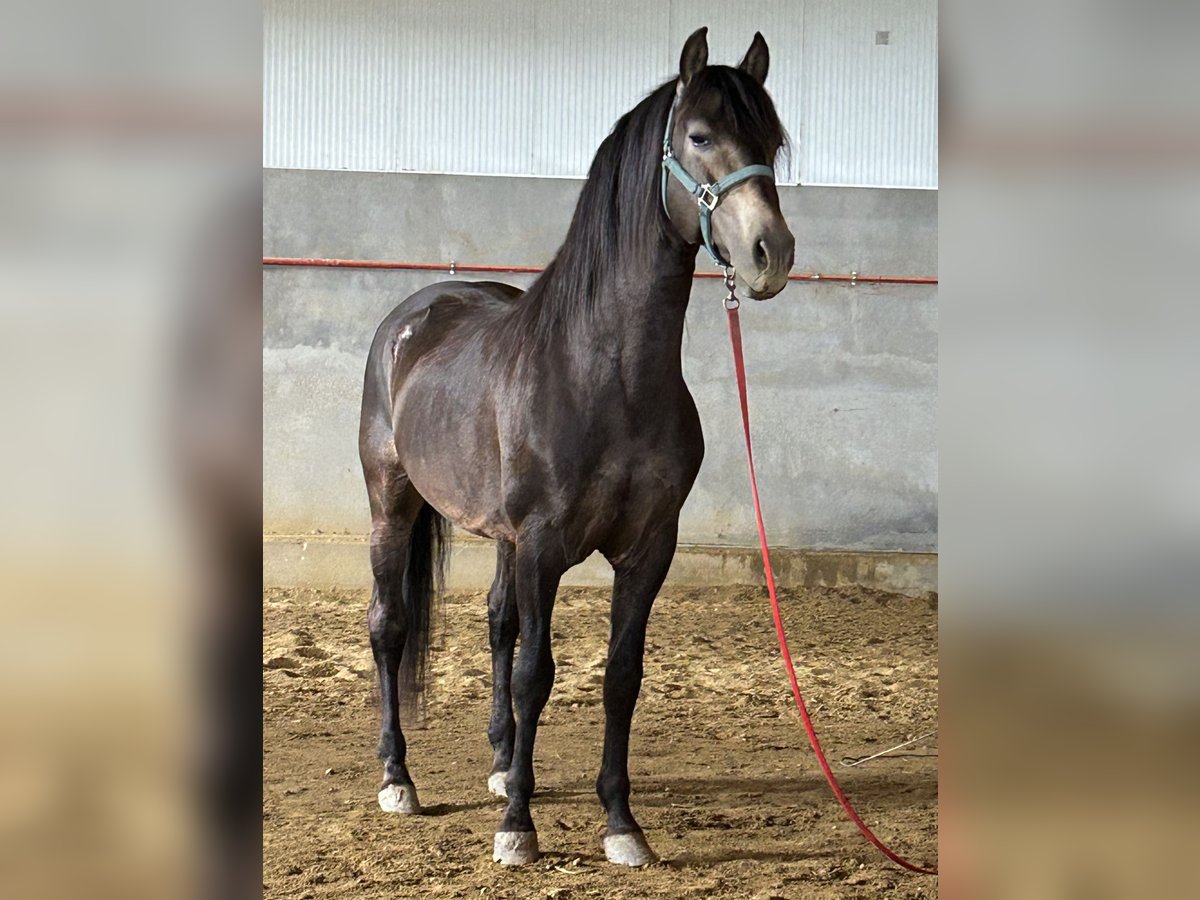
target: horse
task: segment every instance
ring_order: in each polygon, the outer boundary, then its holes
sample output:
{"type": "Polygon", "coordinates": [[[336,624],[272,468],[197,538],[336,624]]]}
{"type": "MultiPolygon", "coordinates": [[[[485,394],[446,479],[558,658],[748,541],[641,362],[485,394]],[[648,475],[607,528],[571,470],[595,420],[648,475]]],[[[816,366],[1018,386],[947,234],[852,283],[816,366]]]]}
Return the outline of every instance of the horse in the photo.
{"type": "Polygon", "coordinates": [[[358,446],[371,510],[370,559],[374,583],[368,614],[369,635],[379,681],[383,782],[377,798],[384,811],[412,814],[422,810],[408,769],[400,712],[412,708],[423,689],[434,607],[441,590],[451,525],[497,542],[496,571],[487,602],[494,692],[487,735],[495,754],[488,789],[508,802],[493,842],[493,860],[504,865],[529,864],[541,855],[529,804],[534,789],[533,750],[539,720],[555,678],[550,622],[558,585],[565,571],[598,550],[614,568],[610,636],[604,684],[604,742],[596,790],[607,818],[602,847],[609,862],[637,867],[657,860],[629,806],[628,739],[641,683],[647,620],[676,550],[679,513],[701,465],[705,445],[698,412],[682,374],[682,335],[699,245],[703,245],[752,299],[770,299],[786,286],[795,241],[780,212],[772,165],[788,138],[764,85],[770,60],[766,41],[757,33],[738,67],[708,65],[707,28],[692,33],[682,48],[678,75],[654,90],[616,123],[594,157],[564,242],[539,278],[524,292],[502,283],[447,281],[422,288],[399,304],[381,323],[371,344],[364,381],[358,446]]]}

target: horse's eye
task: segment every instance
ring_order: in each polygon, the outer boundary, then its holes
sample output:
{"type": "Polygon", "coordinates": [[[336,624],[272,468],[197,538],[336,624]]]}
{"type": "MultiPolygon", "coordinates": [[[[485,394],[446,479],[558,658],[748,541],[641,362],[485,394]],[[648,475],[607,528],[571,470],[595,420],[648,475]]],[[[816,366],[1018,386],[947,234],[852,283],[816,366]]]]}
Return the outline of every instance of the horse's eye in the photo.
{"type": "Polygon", "coordinates": [[[702,134],[689,135],[689,139],[693,145],[698,148],[708,147],[710,140],[709,136],[702,134]]]}

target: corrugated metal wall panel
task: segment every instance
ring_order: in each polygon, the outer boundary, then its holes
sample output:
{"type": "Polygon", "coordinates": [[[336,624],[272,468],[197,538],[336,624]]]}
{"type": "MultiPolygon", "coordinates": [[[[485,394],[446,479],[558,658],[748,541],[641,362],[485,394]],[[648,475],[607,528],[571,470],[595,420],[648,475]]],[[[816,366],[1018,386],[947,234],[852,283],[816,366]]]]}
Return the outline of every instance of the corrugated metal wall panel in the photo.
{"type": "Polygon", "coordinates": [[[937,7],[927,0],[863,0],[853,4],[840,0],[806,0],[800,104],[805,120],[801,168],[803,183],[935,188],[937,184],[937,7]],[[876,32],[888,32],[887,44],[876,44],[876,32]]]}
{"type": "Polygon", "coordinates": [[[537,45],[541,57],[531,89],[531,105],[534,110],[534,150],[531,172],[546,175],[585,175],[596,149],[616,121],[673,72],[666,66],[668,11],[667,5],[628,2],[584,4],[566,3],[556,0],[537,0],[528,4],[537,14],[537,45]]]}
{"type": "Polygon", "coordinates": [[[434,3],[396,3],[405,10],[397,37],[398,53],[406,60],[400,82],[400,102],[387,113],[404,126],[393,167],[426,171],[485,172],[500,174],[529,174],[532,155],[532,87],[536,80],[536,15],[532,4],[515,2],[478,3],[474,0],[444,0],[434,3]]]}
{"type": "Polygon", "coordinates": [[[747,0],[733,7],[725,0],[676,0],[655,4],[627,0],[583,5],[565,0],[440,0],[266,0],[264,16],[264,163],[266,167],[583,176],[595,149],[616,119],[675,70],[681,43],[694,28],[709,24],[710,59],[735,65],[757,28],[767,36],[773,56],[768,85],[793,139],[793,154],[779,166],[783,182],[936,187],[936,5],[934,0],[867,0],[852,5],[826,0],[747,0]],[[875,30],[892,32],[888,46],[875,46],[875,30]]]}

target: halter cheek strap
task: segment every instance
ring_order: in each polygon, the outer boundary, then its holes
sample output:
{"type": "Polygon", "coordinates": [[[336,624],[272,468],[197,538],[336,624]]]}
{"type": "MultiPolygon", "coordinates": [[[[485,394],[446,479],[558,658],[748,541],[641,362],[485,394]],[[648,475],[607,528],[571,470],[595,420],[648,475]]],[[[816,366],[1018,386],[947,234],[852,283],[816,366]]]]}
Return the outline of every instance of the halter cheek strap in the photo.
{"type": "Polygon", "coordinates": [[[732,264],[722,258],[713,243],[711,217],[713,212],[729,190],[747,180],[756,177],[767,177],[774,181],[774,168],[760,164],[743,167],[712,183],[700,183],[690,175],[674,155],[672,145],[673,126],[676,104],[672,103],[664,137],[661,167],[661,195],[664,211],[669,212],[667,204],[668,175],[673,176],[697,202],[702,241],[706,250],[718,266],[729,269],[732,264]]]}

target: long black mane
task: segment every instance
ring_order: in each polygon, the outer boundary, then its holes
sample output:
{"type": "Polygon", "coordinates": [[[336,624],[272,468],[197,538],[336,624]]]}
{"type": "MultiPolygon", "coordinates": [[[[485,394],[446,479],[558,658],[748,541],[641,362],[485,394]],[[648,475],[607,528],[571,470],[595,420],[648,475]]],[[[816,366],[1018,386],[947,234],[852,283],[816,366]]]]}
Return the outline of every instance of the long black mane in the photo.
{"type": "MultiPolygon", "coordinates": [[[[661,85],[618,121],[598,149],[591,165],[564,242],[544,272],[527,291],[521,304],[534,337],[548,338],[566,323],[586,322],[604,293],[604,289],[615,282],[618,267],[636,268],[664,241],[681,243],[660,203],[660,161],[663,136],[669,110],[676,94],[677,78],[661,85]]],[[[698,74],[684,96],[677,115],[684,115],[703,98],[706,108],[714,95],[717,99],[718,123],[753,151],[757,157],[771,164],[788,139],[768,94],[753,78],[738,69],[712,65],[698,74]]]]}

